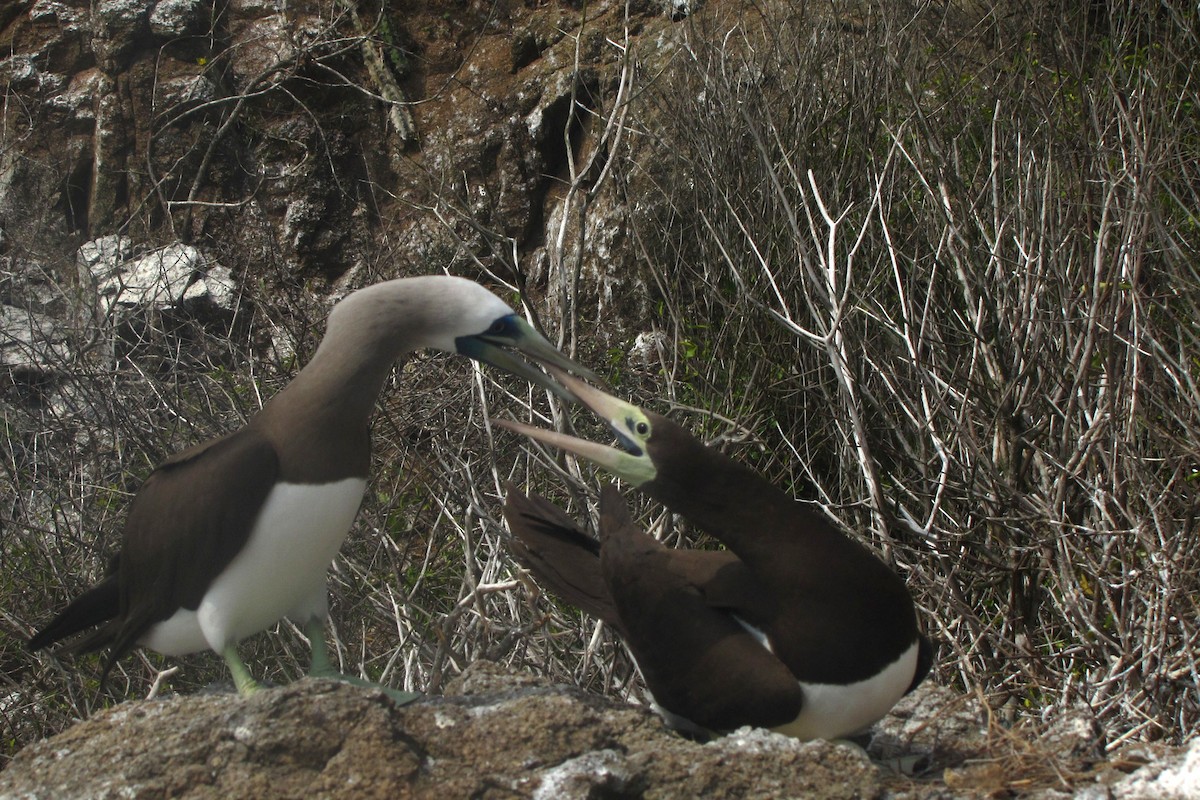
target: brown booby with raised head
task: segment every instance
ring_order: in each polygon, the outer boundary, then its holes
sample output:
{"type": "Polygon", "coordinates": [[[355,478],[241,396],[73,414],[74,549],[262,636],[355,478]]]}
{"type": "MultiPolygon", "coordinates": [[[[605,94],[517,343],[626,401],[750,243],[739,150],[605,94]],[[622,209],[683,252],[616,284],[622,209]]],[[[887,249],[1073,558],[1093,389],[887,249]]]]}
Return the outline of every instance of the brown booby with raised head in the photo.
{"type": "Polygon", "coordinates": [[[236,651],[238,642],[286,617],[304,625],[312,646],[311,675],[351,679],[335,674],[327,654],[324,630],[327,613],[326,572],[350,529],[364,493],[370,460],[369,418],[394,361],[410,351],[427,348],[460,354],[498,367],[567,397],[563,387],[509,349],[543,363],[591,375],[559,352],[494,294],[470,280],[445,275],[388,280],[353,292],[332,309],[324,337],[311,361],[241,429],[170,457],[150,474],[133,499],[124,529],[121,552],[112,560],[107,576],[29,640],[34,651],[94,627],[70,649],[81,653],[111,646],[101,682],[118,658],[138,644],[171,656],[211,649],[224,657],[238,690],[245,695],[258,687],[236,651]]]}
{"type": "Polygon", "coordinates": [[[613,625],[630,648],[659,709],[677,727],[723,732],[745,725],[765,727],[804,739],[846,737],[868,728],[925,678],[933,659],[931,643],[919,632],[914,604],[902,580],[874,554],[753,471],[700,442],[673,421],[610,396],[550,368],[562,384],[612,428],[623,450],[509,421],[495,420],[496,424],[590,460],[722,541],[728,551],[669,549],[635,526],[617,489],[608,486],[601,496],[600,542],[585,534],[565,513],[541,497],[528,498],[510,487],[505,509],[516,557],[557,595],[613,625]]]}

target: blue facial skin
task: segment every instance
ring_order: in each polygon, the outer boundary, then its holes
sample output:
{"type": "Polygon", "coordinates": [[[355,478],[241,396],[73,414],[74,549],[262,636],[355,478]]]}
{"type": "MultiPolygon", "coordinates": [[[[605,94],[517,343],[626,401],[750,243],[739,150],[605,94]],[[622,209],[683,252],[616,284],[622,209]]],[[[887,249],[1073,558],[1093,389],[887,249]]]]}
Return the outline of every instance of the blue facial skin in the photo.
{"type": "MultiPolygon", "coordinates": [[[[628,436],[620,430],[614,430],[614,433],[626,451],[636,457],[640,457],[644,455],[642,449],[628,436]]],[[[627,426],[632,426],[633,420],[628,418],[626,421],[627,426]]]]}
{"type": "Polygon", "coordinates": [[[512,314],[495,320],[485,332],[469,336],[458,337],[455,341],[459,353],[478,360],[478,356],[485,351],[488,344],[501,345],[508,345],[518,338],[518,329],[515,319],[516,315],[512,314]]]}
{"type": "Polygon", "coordinates": [[[512,348],[533,358],[543,360],[556,365],[563,369],[590,374],[560,354],[522,319],[514,313],[496,319],[483,333],[456,338],[455,345],[458,353],[482,363],[488,364],[523,378],[552,392],[566,401],[573,402],[574,398],[568,391],[540,370],[508,350],[512,348]]]}

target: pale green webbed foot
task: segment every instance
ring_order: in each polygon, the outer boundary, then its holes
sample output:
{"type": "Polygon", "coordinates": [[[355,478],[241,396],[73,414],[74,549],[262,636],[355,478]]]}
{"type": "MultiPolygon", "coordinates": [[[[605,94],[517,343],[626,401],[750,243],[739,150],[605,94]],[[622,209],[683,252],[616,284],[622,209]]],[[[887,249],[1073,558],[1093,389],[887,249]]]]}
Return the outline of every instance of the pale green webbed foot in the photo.
{"type": "Polygon", "coordinates": [[[239,695],[248,697],[258,692],[263,688],[252,676],[237,652],[235,645],[228,645],[222,652],[222,656],[226,662],[239,695]]]}
{"type": "Polygon", "coordinates": [[[315,678],[330,679],[356,686],[380,690],[399,705],[407,704],[421,698],[423,694],[416,692],[408,692],[396,689],[372,681],[345,674],[331,669],[318,672],[310,670],[309,676],[315,678]]]}
{"type": "Polygon", "coordinates": [[[305,634],[309,638],[312,652],[309,673],[310,678],[330,679],[365,688],[379,689],[399,705],[410,703],[422,697],[421,693],[402,691],[374,682],[344,674],[335,669],[329,658],[325,635],[324,620],[313,619],[305,626],[305,634]]]}

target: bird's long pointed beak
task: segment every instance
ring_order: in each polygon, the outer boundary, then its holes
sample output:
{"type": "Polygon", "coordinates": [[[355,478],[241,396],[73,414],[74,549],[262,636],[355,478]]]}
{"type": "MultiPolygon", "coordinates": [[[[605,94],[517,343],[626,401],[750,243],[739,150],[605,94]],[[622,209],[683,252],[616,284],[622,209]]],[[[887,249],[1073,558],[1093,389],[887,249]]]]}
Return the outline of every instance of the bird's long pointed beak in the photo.
{"type": "Polygon", "coordinates": [[[507,419],[493,419],[492,422],[497,426],[528,437],[547,445],[565,450],[605,468],[610,468],[608,462],[614,462],[617,456],[628,455],[623,451],[598,443],[507,419]]]}
{"type": "Polygon", "coordinates": [[[459,350],[474,359],[506,371],[552,392],[564,400],[575,401],[576,397],[559,382],[513,352],[517,352],[535,361],[555,370],[556,375],[565,375],[568,371],[592,380],[599,380],[594,373],[561,353],[526,321],[515,315],[511,319],[511,329],[505,337],[474,336],[459,341],[459,350]]]}
{"type": "Polygon", "coordinates": [[[554,431],[547,430],[511,420],[493,419],[494,424],[553,447],[557,447],[589,461],[636,487],[655,477],[655,468],[646,451],[624,432],[622,422],[635,413],[641,417],[642,412],[634,405],[607,394],[548,364],[547,371],[581,403],[607,423],[625,449],[616,448],[554,431]]]}

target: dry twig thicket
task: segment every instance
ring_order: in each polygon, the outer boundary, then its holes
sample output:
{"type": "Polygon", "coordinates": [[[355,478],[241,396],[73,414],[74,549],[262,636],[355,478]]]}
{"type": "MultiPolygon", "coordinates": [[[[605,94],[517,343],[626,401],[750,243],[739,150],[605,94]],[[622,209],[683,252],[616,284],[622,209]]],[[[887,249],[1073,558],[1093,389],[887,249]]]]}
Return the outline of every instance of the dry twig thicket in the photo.
{"type": "Polygon", "coordinates": [[[760,448],[745,456],[876,544],[907,575],[941,648],[942,675],[1037,711],[1083,700],[1110,726],[1112,740],[1188,736],[1199,727],[1196,480],[1200,473],[1200,326],[1200,85],[1193,57],[1199,28],[1195,5],[1111,3],[1091,15],[1050,4],[997,4],[980,18],[952,8],[938,27],[891,4],[870,4],[847,37],[848,21],[781,15],[697,34],[676,64],[670,89],[652,94],[675,125],[653,132],[668,160],[655,174],[659,204],[642,230],[646,260],[672,313],[673,336],[702,350],[679,367],[696,377],[694,402],[739,419],[758,435],[760,448]]]}

